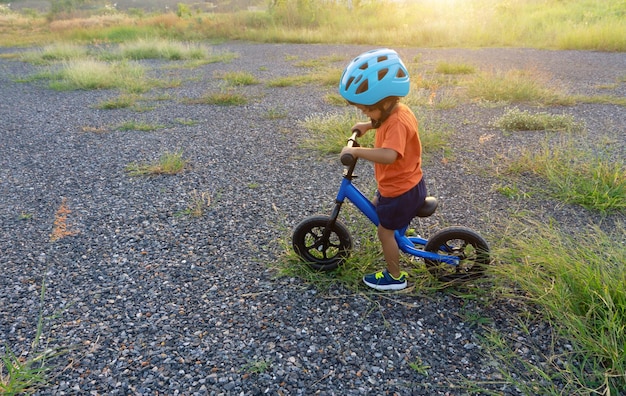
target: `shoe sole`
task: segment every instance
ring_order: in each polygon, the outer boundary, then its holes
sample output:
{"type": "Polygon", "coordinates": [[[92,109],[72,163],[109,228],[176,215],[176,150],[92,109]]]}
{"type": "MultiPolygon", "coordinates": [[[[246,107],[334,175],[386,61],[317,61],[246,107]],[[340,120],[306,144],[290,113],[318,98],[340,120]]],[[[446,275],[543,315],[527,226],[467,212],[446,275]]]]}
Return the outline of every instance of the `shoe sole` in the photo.
{"type": "Polygon", "coordinates": [[[385,285],[373,284],[368,282],[364,280],[364,282],[367,286],[376,290],[383,291],[395,291],[405,289],[407,286],[407,282],[406,282],[399,284],[385,285]]]}

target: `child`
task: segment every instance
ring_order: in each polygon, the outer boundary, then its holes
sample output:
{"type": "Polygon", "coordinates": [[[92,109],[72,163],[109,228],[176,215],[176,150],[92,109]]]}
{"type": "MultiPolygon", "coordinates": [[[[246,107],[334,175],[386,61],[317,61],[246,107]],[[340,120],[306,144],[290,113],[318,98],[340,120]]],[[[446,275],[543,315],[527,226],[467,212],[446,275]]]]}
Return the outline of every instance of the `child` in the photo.
{"type": "Polygon", "coordinates": [[[373,162],[378,190],[373,202],[379,219],[378,234],[387,266],[386,270],[364,276],[364,284],[377,290],[401,290],[407,287],[407,273],[400,270],[399,259],[400,255],[394,232],[408,225],[423,203],[427,193],[421,167],[421,144],[418,133],[418,123],[415,116],[409,107],[399,102],[399,98],[407,95],[410,87],[408,71],[396,52],[390,49],[377,49],[359,55],[345,68],[340,81],[339,90],[343,98],[363,112],[372,121],[356,123],[352,128],[361,136],[371,129],[376,129],[374,148],[358,147],[344,148],[340,154],[350,154],[356,158],[360,158],[373,162]]]}

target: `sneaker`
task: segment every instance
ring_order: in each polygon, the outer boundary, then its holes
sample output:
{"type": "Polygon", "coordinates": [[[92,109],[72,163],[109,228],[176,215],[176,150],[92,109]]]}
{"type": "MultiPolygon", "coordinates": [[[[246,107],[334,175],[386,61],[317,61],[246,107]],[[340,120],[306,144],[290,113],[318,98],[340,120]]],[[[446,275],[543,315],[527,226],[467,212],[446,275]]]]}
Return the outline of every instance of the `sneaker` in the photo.
{"type": "Polygon", "coordinates": [[[395,278],[386,270],[364,276],[363,280],[366,285],[377,290],[383,291],[394,290],[401,290],[407,287],[407,281],[406,279],[408,275],[406,272],[402,271],[399,278],[395,278]]]}

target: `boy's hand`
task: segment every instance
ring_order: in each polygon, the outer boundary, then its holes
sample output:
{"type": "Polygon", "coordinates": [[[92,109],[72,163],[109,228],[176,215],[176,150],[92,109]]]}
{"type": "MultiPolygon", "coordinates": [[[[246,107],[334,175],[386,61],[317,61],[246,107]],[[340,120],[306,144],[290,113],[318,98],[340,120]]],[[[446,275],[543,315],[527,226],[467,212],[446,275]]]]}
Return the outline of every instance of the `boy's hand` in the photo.
{"type": "Polygon", "coordinates": [[[357,138],[362,136],[373,127],[371,122],[359,122],[354,125],[351,129],[351,131],[355,132],[356,130],[357,134],[357,138]]]}
{"type": "Polygon", "coordinates": [[[354,152],[354,147],[343,147],[340,154],[340,157],[344,155],[345,154],[349,154],[353,156],[354,157],[356,157],[353,152],[354,152]]]}

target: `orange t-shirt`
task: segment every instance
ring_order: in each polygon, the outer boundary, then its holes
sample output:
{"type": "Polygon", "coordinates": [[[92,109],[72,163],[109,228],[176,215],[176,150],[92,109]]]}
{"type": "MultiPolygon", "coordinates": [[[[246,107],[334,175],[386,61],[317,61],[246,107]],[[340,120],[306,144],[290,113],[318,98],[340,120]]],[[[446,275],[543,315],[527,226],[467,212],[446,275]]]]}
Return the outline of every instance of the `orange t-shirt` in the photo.
{"type": "Polygon", "coordinates": [[[415,116],[408,106],[398,103],[389,118],[377,129],[375,139],[375,147],[392,149],[398,153],[396,161],[391,164],[383,164],[375,163],[374,167],[379,193],[384,197],[392,198],[401,195],[415,186],[421,181],[423,174],[421,167],[421,154],[422,148],[418,132],[418,123],[415,116]]]}

